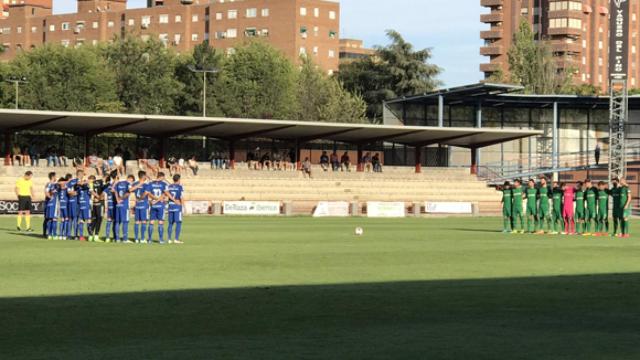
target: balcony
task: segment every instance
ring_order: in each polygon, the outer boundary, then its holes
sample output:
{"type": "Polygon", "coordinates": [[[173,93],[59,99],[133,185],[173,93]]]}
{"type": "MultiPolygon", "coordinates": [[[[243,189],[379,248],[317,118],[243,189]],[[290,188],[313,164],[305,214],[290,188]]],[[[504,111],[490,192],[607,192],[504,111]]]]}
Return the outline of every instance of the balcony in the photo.
{"type": "Polygon", "coordinates": [[[573,42],[556,41],[552,41],[550,44],[551,50],[555,53],[574,53],[578,54],[582,52],[582,47],[579,43],[573,42]]]}
{"type": "Polygon", "coordinates": [[[499,63],[483,63],[485,64],[480,64],[480,71],[486,73],[490,73],[498,71],[502,69],[502,65],[499,63]]]}
{"type": "Polygon", "coordinates": [[[565,57],[559,57],[556,62],[559,69],[566,69],[564,70],[572,69],[579,70],[580,68],[580,63],[578,59],[567,56],[563,56],[565,57]]]}
{"type": "Polygon", "coordinates": [[[480,54],[486,56],[490,56],[499,55],[503,54],[503,46],[493,45],[491,46],[484,46],[480,48],[480,54]]]}
{"type": "Polygon", "coordinates": [[[563,27],[559,28],[549,28],[548,31],[548,35],[562,35],[577,38],[582,34],[582,30],[581,29],[566,27],[563,27]]]}
{"type": "Polygon", "coordinates": [[[493,12],[489,14],[481,14],[480,19],[481,23],[493,23],[502,22],[503,20],[503,13],[501,12],[493,12]]]}
{"type": "Polygon", "coordinates": [[[557,10],[553,11],[549,11],[548,14],[549,18],[568,18],[579,19],[583,19],[583,14],[581,11],[575,10],[557,10]]]}
{"type": "Polygon", "coordinates": [[[481,6],[484,7],[490,7],[503,6],[504,0],[481,0],[481,6]]]}
{"type": "Polygon", "coordinates": [[[480,36],[481,39],[490,39],[492,40],[497,39],[501,39],[503,36],[503,31],[501,30],[489,30],[487,31],[481,31],[480,36]]]}

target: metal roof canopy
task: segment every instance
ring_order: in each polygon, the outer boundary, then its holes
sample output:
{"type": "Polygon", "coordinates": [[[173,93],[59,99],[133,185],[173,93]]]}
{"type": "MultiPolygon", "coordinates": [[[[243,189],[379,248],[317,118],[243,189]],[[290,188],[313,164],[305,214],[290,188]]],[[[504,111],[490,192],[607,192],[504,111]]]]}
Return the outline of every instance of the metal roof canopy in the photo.
{"type": "MultiPolygon", "coordinates": [[[[504,84],[480,83],[471,85],[456,87],[413,96],[402,97],[387,101],[386,104],[416,104],[437,105],[440,97],[445,105],[476,106],[480,103],[482,106],[489,107],[539,108],[551,107],[555,103],[562,106],[575,108],[608,109],[610,104],[609,96],[577,95],[542,95],[518,93],[525,89],[519,86],[504,84]]],[[[629,96],[629,106],[631,110],[640,109],[640,95],[629,96]]]]}
{"type": "Polygon", "coordinates": [[[184,135],[204,136],[228,141],[259,137],[275,139],[308,141],[321,139],[348,143],[365,144],[381,141],[390,142],[412,146],[423,146],[439,144],[468,148],[480,148],[518,139],[541,135],[541,131],[530,130],[508,129],[396,126],[364,124],[308,122],[277,120],[213,118],[149,115],[19,110],[6,110],[0,110],[0,131],[7,133],[29,130],[52,131],[91,136],[103,133],[116,132],[152,137],[166,138],[184,135]]]}

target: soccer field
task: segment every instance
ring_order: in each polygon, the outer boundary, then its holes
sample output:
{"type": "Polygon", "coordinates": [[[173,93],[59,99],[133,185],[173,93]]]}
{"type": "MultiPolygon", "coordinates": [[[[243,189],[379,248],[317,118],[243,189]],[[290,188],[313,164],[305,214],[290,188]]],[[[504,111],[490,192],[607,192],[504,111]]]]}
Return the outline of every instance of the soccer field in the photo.
{"type": "Polygon", "coordinates": [[[184,245],[132,245],[52,241],[14,233],[15,219],[0,217],[0,359],[177,359],[640,359],[640,237],[625,239],[522,235],[504,235],[495,231],[501,228],[501,218],[369,220],[365,219],[253,218],[188,218],[184,227],[184,245]],[[363,238],[352,235],[356,225],[365,229],[363,238]]]}

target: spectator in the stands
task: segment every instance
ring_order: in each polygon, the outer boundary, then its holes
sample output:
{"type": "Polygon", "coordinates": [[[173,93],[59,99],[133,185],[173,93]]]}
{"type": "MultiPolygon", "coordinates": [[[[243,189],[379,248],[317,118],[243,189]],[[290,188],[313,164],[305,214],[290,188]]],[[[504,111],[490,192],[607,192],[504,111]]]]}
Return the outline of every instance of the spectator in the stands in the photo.
{"type": "Polygon", "coordinates": [[[188,160],[188,165],[192,172],[195,177],[196,175],[197,177],[199,168],[197,160],[195,155],[188,160]]]}
{"type": "Polygon", "coordinates": [[[178,163],[178,159],[177,159],[171,155],[167,160],[167,164],[171,175],[180,174],[180,168],[178,163]]]}
{"type": "Polygon", "coordinates": [[[330,166],[329,161],[329,157],[326,151],[323,151],[320,158],[320,163],[322,170],[326,172],[329,168],[330,166]]]}
{"type": "Polygon", "coordinates": [[[126,172],[124,161],[123,157],[121,152],[116,152],[116,156],[113,156],[113,160],[114,170],[116,170],[119,176],[121,177],[125,176],[126,172]]]}
{"type": "Polygon", "coordinates": [[[336,151],[334,151],[330,156],[330,160],[333,172],[334,171],[339,171],[340,169],[340,161],[338,155],[336,151]]]}
{"type": "Polygon", "coordinates": [[[47,167],[58,166],[58,158],[57,153],[55,147],[51,146],[47,149],[46,153],[47,163],[47,167]]]}
{"type": "Polygon", "coordinates": [[[349,172],[350,170],[350,164],[351,166],[350,158],[348,152],[345,151],[342,156],[340,161],[341,165],[341,170],[349,172]]]}
{"type": "Polygon", "coordinates": [[[304,175],[310,177],[308,178],[312,178],[312,168],[310,160],[307,156],[302,163],[302,171],[304,175]]]}
{"type": "MultiPolygon", "coordinates": [[[[250,170],[256,170],[257,168],[256,154],[252,151],[249,151],[246,156],[246,159],[249,171],[250,170]]],[[[256,151],[259,151],[259,148],[257,148],[256,151]]]]}
{"type": "Polygon", "coordinates": [[[269,152],[265,152],[261,158],[260,161],[260,165],[263,170],[271,170],[272,163],[271,160],[269,152]]]}
{"type": "Polygon", "coordinates": [[[18,145],[14,145],[12,152],[13,165],[16,166],[22,166],[23,164],[22,152],[20,146],[18,145]]]}
{"type": "Polygon", "coordinates": [[[67,167],[67,163],[68,159],[67,156],[66,156],[63,148],[60,148],[60,149],[57,154],[58,156],[58,164],[63,167],[67,167]]]}
{"type": "Polygon", "coordinates": [[[293,171],[295,168],[290,156],[291,156],[290,152],[286,150],[282,150],[281,153],[281,158],[282,166],[284,171],[293,171]]]}
{"type": "Polygon", "coordinates": [[[282,163],[281,159],[282,159],[281,155],[278,151],[277,149],[273,149],[272,152],[273,156],[272,161],[272,166],[273,170],[282,170],[282,163]]]}
{"type": "Polygon", "coordinates": [[[288,153],[289,164],[291,169],[291,171],[297,170],[297,164],[298,160],[297,157],[297,153],[295,149],[293,148],[291,148],[288,153]]]}
{"type": "Polygon", "coordinates": [[[29,147],[29,155],[31,159],[31,165],[37,167],[39,166],[40,154],[40,153],[36,144],[32,143],[29,147]]]}
{"type": "Polygon", "coordinates": [[[362,160],[362,163],[364,167],[364,171],[366,172],[370,172],[373,170],[372,161],[372,157],[370,152],[367,152],[364,156],[362,160]]]}
{"type": "Polygon", "coordinates": [[[382,164],[379,153],[377,153],[373,156],[372,160],[373,166],[373,171],[376,172],[382,172],[382,164]]]}
{"type": "Polygon", "coordinates": [[[88,157],[88,162],[87,166],[90,168],[95,170],[97,175],[102,178],[102,164],[101,166],[102,159],[99,158],[95,152],[88,157]]]}
{"type": "Polygon", "coordinates": [[[28,146],[24,146],[22,149],[22,165],[25,166],[30,166],[32,165],[31,160],[31,158],[29,154],[29,148],[28,146]]]}

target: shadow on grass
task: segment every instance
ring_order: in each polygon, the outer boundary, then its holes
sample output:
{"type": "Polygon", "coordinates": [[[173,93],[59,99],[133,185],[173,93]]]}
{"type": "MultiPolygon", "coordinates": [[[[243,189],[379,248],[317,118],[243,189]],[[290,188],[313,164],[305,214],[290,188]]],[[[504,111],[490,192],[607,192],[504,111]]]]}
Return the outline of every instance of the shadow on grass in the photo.
{"type": "Polygon", "coordinates": [[[0,313],[3,320],[0,329],[0,359],[54,358],[73,359],[104,358],[131,359],[305,359],[570,359],[640,359],[640,274],[446,281],[436,281],[233,289],[223,289],[0,299],[0,313]]]}
{"type": "Polygon", "coordinates": [[[479,228],[480,229],[472,228],[449,228],[448,231],[452,231],[470,233],[486,233],[501,234],[503,230],[494,230],[483,228],[485,229],[479,228]]]}

